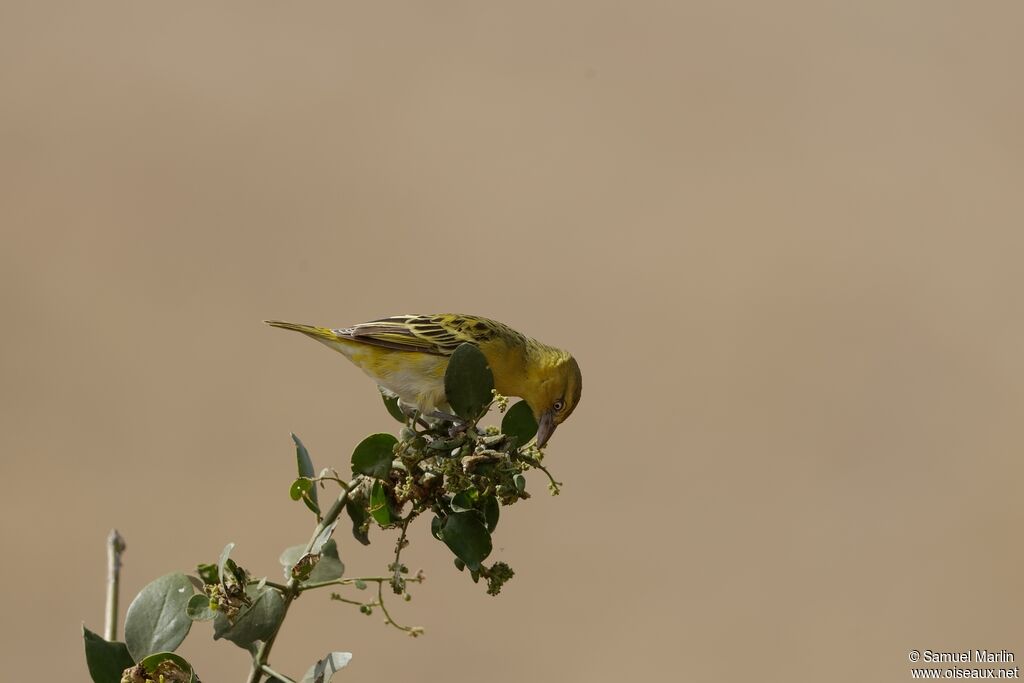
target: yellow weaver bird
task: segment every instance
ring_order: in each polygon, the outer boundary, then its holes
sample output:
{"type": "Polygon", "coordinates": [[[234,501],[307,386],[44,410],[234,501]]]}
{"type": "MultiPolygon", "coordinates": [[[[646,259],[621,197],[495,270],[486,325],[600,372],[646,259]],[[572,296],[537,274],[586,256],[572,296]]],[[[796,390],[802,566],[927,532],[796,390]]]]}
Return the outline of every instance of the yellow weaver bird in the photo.
{"type": "Polygon", "coordinates": [[[501,395],[522,397],[530,407],[538,423],[537,446],[544,447],[558,425],[573,412],[581,397],[582,379],[578,363],[568,352],[540,343],[499,322],[470,315],[438,314],[434,315],[399,315],[337,329],[278,321],[265,321],[268,325],[300,332],[340,352],[383,387],[397,395],[403,404],[414,407],[426,416],[447,406],[443,380],[450,356],[461,343],[472,343],[480,349],[492,370],[495,390],[501,395]]]}

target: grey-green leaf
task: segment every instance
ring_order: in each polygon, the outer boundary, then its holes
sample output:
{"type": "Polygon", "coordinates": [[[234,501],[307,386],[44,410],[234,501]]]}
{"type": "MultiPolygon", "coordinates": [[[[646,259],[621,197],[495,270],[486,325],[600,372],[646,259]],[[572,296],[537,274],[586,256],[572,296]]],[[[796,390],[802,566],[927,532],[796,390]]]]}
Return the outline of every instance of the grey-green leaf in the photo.
{"type": "Polygon", "coordinates": [[[186,613],[186,606],[195,592],[191,581],[183,573],[172,573],[159,578],[144,587],[128,608],[125,623],[125,637],[128,650],[135,661],[140,661],[152,653],[175,650],[188,634],[192,621],[186,613]]]}
{"type": "Polygon", "coordinates": [[[407,422],[408,418],[401,410],[398,403],[398,397],[393,395],[388,395],[381,389],[381,394],[383,402],[388,412],[394,419],[403,424],[407,422]]]}
{"type": "Polygon", "coordinates": [[[86,660],[90,676],[93,683],[120,683],[123,671],[127,668],[133,666],[134,662],[125,644],[120,642],[109,642],[82,625],[86,660]]]}
{"type": "MultiPolygon", "coordinates": [[[[321,550],[321,557],[305,582],[318,582],[334,580],[344,575],[344,565],[341,561],[336,542],[332,538],[324,544],[321,550]]],[[[290,579],[292,570],[295,565],[304,555],[305,546],[298,545],[287,548],[281,555],[279,560],[283,567],[285,579],[290,579]]]]}
{"type": "Polygon", "coordinates": [[[528,443],[537,434],[538,426],[531,409],[525,401],[519,401],[509,408],[502,419],[501,430],[504,434],[515,437],[517,446],[528,443]]]}
{"type": "Polygon", "coordinates": [[[480,564],[490,553],[492,549],[492,543],[490,534],[476,512],[457,512],[446,517],[441,532],[441,538],[457,557],[463,560],[468,568],[472,570],[479,570],[480,564]]]}
{"type": "Polygon", "coordinates": [[[310,575],[308,582],[316,582],[329,581],[340,578],[344,573],[344,565],[341,560],[339,555],[336,541],[331,539],[322,547],[320,560],[310,575]]]}
{"type": "MultiPolygon", "coordinates": [[[[197,680],[192,666],[189,662],[179,655],[169,652],[158,652],[143,659],[139,664],[150,674],[156,674],[155,678],[162,681],[167,674],[176,670],[181,672],[188,676],[187,680],[191,683],[195,683],[197,680]],[[164,669],[165,667],[170,667],[170,672],[164,669]],[[164,677],[159,675],[164,673],[164,677]]],[[[177,677],[172,680],[179,680],[177,677]]]]}
{"type": "Polygon", "coordinates": [[[319,533],[311,546],[310,551],[312,553],[317,554],[321,553],[324,546],[331,538],[335,529],[336,529],[338,522],[336,519],[333,523],[326,527],[319,533]]]}
{"type": "Polygon", "coordinates": [[[379,433],[368,436],[359,443],[352,454],[352,465],[353,473],[366,475],[379,479],[386,479],[391,470],[392,462],[394,458],[394,448],[398,441],[392,434],[379,433]]]}
{"type": "Polygon", "coordinates": [[[257,641],[264,641],[274,633],[284,614],[284,598],[277,589],[266,587],[259,589],[253,585],[246,588],[247,595],[253,600],[251,606],[242,609],[236,617],[233,624],[220,612],[214,622],[214,639],[224,638],[245,649],[257,641]]]}
{"type": "MultiPolygon", "coordinates": [[[[312,461],[308,451],[297,435],[293,433],[291,435],[296,447],[296,458],[299,477],[315,478],[315,473],[312,461]]],[[[318,516],[320,515],[320,511],[318,503],[318,495],[316,487],[311,487],[308,496],[304,497],[303,499],[308,508],[318,516]]]]}
{"type": "Polygon", "coordinates": [[[459,346],[451,356],[445,375],[444,383],[447,401],[456,415],[468,421],[475,421],[483,414],[493,398],[493,374],[483,353],[474,344],[464,343],[459,346]]]}
{"type": "Polygon", "coordinates": [[[201,594],[196,594],[191,597],[188,602],[186,608],[186,612],[190,619],[194,621],[208,621],[212,620],[216,617],[217,612],[210,608],[210,599],[207,595],[201,594]]]}
{"type": "Polygon", "coordinates": [[[229,542],[224,548],[218,559],[217,570],[220,583],[224,585],[225,578],[230,571],[225,568],[235,545],[235,542],[229,542]]]}
{"type": "Polygon", "coordinates": [[[324,658],[315,663],[306,673],[299,683],[328,683],[336,672],[348,665],[352,658],[352,654],[347,652],[331,652],[324,658]]]}

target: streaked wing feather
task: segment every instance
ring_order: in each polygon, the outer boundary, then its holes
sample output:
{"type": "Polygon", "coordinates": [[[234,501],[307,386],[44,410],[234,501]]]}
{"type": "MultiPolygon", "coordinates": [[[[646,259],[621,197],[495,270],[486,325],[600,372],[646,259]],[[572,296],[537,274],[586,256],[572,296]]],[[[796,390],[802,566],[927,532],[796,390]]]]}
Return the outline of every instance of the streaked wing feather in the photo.
{"type": "Polygon", "coordinates": [[[482,328],[474,335],[468,324],[475,324],[478,319],[471,319],[467,316],[438,315],[434,316],[422,316],[408,315],[391,317],[359,324],[349,328],[334,330],[339,336],[361,342],[385,348],[444,356],[451,355],[459,345],[466,342],[477,343],[483,339],[482,328]]]}

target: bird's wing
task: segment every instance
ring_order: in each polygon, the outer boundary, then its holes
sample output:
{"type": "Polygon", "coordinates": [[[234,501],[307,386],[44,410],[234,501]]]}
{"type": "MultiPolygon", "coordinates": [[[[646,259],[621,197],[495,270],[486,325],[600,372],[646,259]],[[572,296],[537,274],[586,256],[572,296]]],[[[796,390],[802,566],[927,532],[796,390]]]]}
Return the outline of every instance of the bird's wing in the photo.
{"type": "Polygon", "coordinates": [[[459,345],[466,342],[477,343],[489,339],[493,331],[489,321],[469,316],[442,314],[438,315],[409,315],[395,316],[359,324],[349,328],[333,330],[338,336],[360,342],[401,351],[409,351],[444,356],[451,355],[459,345]]]}

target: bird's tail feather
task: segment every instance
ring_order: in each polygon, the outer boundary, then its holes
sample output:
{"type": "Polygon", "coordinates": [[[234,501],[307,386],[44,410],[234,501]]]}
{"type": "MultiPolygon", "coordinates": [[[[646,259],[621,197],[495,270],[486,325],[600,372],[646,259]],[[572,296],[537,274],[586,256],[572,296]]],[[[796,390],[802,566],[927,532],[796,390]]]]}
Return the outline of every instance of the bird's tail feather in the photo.
{"type": "Polygon", "coordinates": [[[338,335],[332,329],[288,322],[266,320],[265,323],[273,327],[297,331],[318,340],[325,341],[338,341],[338,335]]]}

